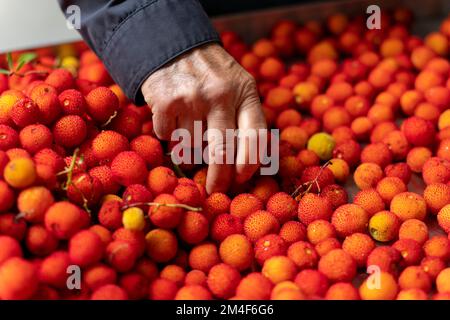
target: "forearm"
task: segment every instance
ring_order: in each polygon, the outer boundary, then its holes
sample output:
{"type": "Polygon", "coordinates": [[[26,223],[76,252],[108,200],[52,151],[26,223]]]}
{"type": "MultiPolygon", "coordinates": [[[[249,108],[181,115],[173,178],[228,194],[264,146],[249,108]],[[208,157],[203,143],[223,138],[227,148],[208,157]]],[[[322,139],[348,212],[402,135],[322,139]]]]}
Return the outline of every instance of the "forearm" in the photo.
{"type": "Polygon", "coordinates": [[[58,0],[64,9],[73,4],[80,6],[81,12],[81,35],[102,60],[113,78],[123,89],[128,96],[139,104],[144,103],[140,88],[142,84],[148,76],[165,64],[190,49],[209,42],[218,42],[219,38],[202,8],[197,0],[157,0],[113,1],[69,0],[58,0]]]}

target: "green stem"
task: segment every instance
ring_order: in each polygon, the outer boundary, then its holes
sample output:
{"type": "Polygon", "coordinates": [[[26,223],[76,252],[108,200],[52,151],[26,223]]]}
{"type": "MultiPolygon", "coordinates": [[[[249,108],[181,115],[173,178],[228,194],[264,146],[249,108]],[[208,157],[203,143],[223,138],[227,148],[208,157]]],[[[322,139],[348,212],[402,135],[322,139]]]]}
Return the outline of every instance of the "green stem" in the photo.
{"type": "Polygon", "coordinates": [[[73,154],[72,157],[69,167],[65,170],[67,174],[67,179],[65,185],[63,185],[62,189],[65,190],[69,187],[72,182],[72,179],[73,173],[77,159],[79,148],[75,149],[73,154]]]}
{"type": "Polygon", "coordinates": [[[161,206],[178,208],[182,208],[189,211],[193,211],[197,212],[202,211],[202,207],[194,207],[184,204],[176,204],[168,203],[168,204],[152,202],[137,202],[139,203],[135,203],[124,205],[121,209],[123,210],[122,211],[127,209],[129,208],[146,205],[149,206],[154,206],[159,207],[161,206]]]}

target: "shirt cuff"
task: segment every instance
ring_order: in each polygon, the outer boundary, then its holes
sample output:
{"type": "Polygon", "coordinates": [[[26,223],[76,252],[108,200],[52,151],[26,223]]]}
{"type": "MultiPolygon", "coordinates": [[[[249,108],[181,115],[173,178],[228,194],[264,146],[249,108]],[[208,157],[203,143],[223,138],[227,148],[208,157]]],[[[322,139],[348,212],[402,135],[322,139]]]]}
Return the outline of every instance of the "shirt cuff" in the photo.
{"type": "Polygon", "coordinates": [[[145,104],[141,90],[141,86],[148,76],[168,62],[185,52],[203,44],[213,42],[220,42],[220,39],[203,9],[197,0],[155,0],[137,9],[126,16],[114,31],[99,54],[114,80],[121,86],[127,96],[139,105],[145,104]]]}

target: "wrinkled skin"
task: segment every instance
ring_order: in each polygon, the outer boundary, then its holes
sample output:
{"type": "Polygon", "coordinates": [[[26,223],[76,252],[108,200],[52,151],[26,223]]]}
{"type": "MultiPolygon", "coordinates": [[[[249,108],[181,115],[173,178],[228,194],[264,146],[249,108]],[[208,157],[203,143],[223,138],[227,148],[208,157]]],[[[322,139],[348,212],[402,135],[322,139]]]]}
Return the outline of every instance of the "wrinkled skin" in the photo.
{"type": "MultiPolygon", "coordinates": [[[[225,129],[266,129],[266,123],[254,80],[222,47],[216,44],[208,44],[189,51],[149,76],[143,84],[141,90],[147,103],[152,108],[154,130],[157,137],[163,140],[170,140],[172,132],[177,128],[187,129],[193,137],[194,124],[196,120],[204,121],[208,129],[213,128],[219,129],[224,135],[225,129]]],[[[241,138],[237,143],[238,149],[235,157],[243,161],[233,161],[234,165],[230,164],[218,164],[224,157],[227,148],[234,148],[233,144],[217,141],[212,133],[207,136],[209,151],[209,163],[206,186],[208,193],[227,190],[234,177],[237,182],[241,183],[249,179],[259,166],[249,161],[249,142],[254,143],[262,134],[245,139],[241,138]]],[[[194,147],[201,147],[201,141],[192,142],[194,147]]]]}

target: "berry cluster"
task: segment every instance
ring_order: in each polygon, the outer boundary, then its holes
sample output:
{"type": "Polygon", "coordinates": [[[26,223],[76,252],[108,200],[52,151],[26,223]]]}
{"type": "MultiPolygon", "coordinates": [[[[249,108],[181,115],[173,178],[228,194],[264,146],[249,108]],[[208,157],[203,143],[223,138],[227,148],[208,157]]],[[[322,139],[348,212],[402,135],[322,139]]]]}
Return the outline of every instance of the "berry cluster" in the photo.
{"type": "MultiPolygon", "coordinates": [[[[234,183],[229,193],[205,193],[206,169],[190,165],[173,166],[167,154],[172,146],[165,147],[153,134],[150,109],[131,104],[92,51],[82,43],[35,50],[36,58],[0,78],[0,299],[355,299],[450,299],[450,44],[450,17],[442,22],[440,30],[421,39],[409,33],[412,13],[405,8],[382,14],[382,29],[366,30],[364,18],[333,14],[325,22],[311,21],[298,25],[291,21],[281,21],[274,26],[270,36],[247,47],[234,32],[221,33],[224,48],[256,78],[268,125],[280,129],[280,171],[275,177],[257,176],[245,184],[234,183]],[[68,288],[69,267],[75,265],[81,269],[80,289],[68,288]],[[359,191],[354,195],[347,191],[352,179],[359,191]]],[[[20,51],[1,59],[0,67],[21,63],[20,51]]]]}

